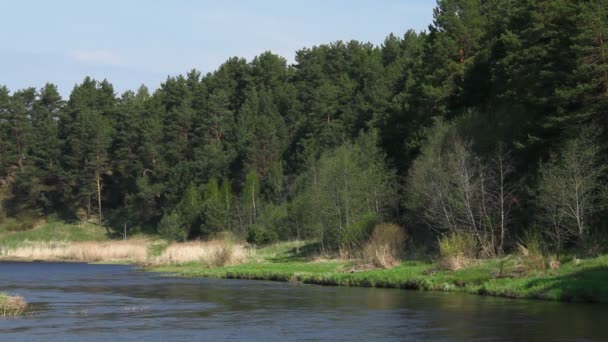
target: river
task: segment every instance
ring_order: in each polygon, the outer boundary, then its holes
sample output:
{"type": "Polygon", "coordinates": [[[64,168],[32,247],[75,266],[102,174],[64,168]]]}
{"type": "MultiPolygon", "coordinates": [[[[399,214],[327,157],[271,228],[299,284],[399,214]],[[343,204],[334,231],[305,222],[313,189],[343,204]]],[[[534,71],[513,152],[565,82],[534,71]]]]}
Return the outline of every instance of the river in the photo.
{"type": "Polygon", "coordinates": [[[277,282],[210,279],[185,279],[141,271],[134,267],[122,265],[91,265],[79,263],[25,263],[1,262],[0,267],[0,290],[23,296],[32,305],[32,312],[25,317],[0,320],[0,341],[163,341],[242,340],[255,341],[282,340],[347,340],[351,341],[392,340],[516,340],[520,341],[581,340],[608,340],[608,306],[600,304],[579,304],[505,299],[454,293],[436,293],[400,290],[297,285],[277,282]]]}

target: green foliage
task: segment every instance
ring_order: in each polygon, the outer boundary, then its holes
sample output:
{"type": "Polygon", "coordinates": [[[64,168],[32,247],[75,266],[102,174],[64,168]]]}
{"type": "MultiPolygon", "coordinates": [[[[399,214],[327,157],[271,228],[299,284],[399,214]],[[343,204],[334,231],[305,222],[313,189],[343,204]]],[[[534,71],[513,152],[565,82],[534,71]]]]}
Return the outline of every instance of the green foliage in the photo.
{"type": "Polygon", "coordinates": [[[203,201],[199,189],[194,184],[190,184],[186,190],[184,196],[176,208],[176,212],[184,225],[187,229],[186,231],[188,235],[194,235],[198,233],[196,230],[200,225],[201,219],[201,212],[203,205],[203,201]]]}
{"type": "Polygon", "coordinates": [[[291,237],[289,233],[289,227],[290,223],[289,220],[288,205],[284,203],[277,205],[269,203],[265,205],[261,214],[257,221],[257,225],[265,228],[270,231],[279,238],[283,240],[286,240],[291,237]]]}
{"type": "Polygon", "coordinates": [[[340,245],[344,248],[346,248],[352,251],[356,251],[361,250],[366,241],[368,240],[372,233],[375,227],[378,222],[378,218],[376,214],[372,213],[367,213],[369,214],[364,215],[360,220],[355,222],[351,225],[348,228],[342,235],[340,245]]]}
{"type": "MultiPolygon", "coordinates": [[[[95,225],[87,223],[73,224],[69,224],[64,222],[52,220],[48,221],[33,229],[16,231],[0,235],[0,246],[6,248],[12,248],[20,246],[27,242],[38,242],[59,241],[63,242],[80,241],[101,241],[109,239],[107,235],[95,225]]],[[[0,232],[3,227],[0,223],[0,232]]]]}
{"type": "Polygon", "coordinates": [[[21,213],[15,217],[10,217],[4,218],[0,220],[0,227],[3,227],[7,231],[25,231],[34,228],[39,219],[38,219],[37,215],[32,215],[32,213],[29,214],[25,213],[21,213]]]}
{"type": "Polygon", "coordinates": [[[203,225],[201,229],[204,235],[212,232],[216,232],[228,228],[224,226],[227,222],[227,216],[224,210],[226,205],[222,199],[222,193],[221,193],[216,179],[212,179],[204,186],[203,195],[203,201],[202,206],[204,221],[203,225]]]}
{"type": "Polygon", "coordinates": [[[251,225],[248,230],[247,237],[247,242],[259,245],[263,245],[268,244],[274,242],[278,240],[278,234],[274,231],[267,228],[262,227],[258,225],[251,225]]]}
{"type": "Polygon", "coordinates": [[[161,236],[167,240],[172,241],[185,241],[188,235],[188,226],[184,222],[177,211],[174,211],[169,214],[165,214],[158,224],[158,232],[161,236]]]}
{"type": "Polygon", "coordinates": [[[369,228],[364,222],[371,215],[379,219],[389,214],[394,202],[395,194],[392,185],[394,181],[394,172],[386,166],[383,154],[377,144],[377,135],[373,132],[361,136],[354,144],[347,143],[330,152],[323,154],[318,162],[314,164],[310,172],[308,184],[309,215],[314,215],[307,221],[322,227],[321,238],[324,245],[329,248],[336,248],[340,247],[349,248],[349,244],[358,244],[362,230],[369,228]],[[361,226],[356,225],[361,221],[361,226]]]}

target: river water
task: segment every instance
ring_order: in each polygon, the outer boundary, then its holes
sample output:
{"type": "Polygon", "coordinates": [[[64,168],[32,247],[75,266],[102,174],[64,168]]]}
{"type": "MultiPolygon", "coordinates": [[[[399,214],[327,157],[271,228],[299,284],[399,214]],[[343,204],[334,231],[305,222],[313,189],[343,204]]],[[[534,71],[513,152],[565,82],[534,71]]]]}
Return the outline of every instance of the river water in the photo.
{"type": "Polygon", "coordinates": [[[32,313],[26,317],[0,320],[0,341],[198,341],[239,340],[255,341],[282,340],[346,340],[350,341],[403,340],[513,340],[522,341],[581,340],[596,341],[608,340],[608,306],[601,304],[578,304],[504,299],[453,293],[434,293],[400,290],[295,285],[275,282],[207,279],[181,279],[159,274],[143,272],[131,266],[117,265],[92,265],[77,263],[23,263],[1,262],[0,267],[0,290],[21,295],[32,305],[32,313]]]}

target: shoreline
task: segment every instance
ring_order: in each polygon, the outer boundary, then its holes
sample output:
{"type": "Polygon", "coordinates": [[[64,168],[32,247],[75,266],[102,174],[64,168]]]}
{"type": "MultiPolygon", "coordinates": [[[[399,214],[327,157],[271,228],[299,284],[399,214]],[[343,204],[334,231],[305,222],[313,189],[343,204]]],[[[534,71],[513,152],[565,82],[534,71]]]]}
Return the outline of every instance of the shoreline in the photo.
{"type": "Polygon", "coordinates": [[[205,268],[194,264],[144,267],[145,271],[168,273],[181,277],[261,280],[330,286],[344,286],[389,288],[424,291],[461,292],[472,294],[517,299],[551,300],[565,302],[608,303],[608,268],[605,266],[608,258],[601,256],[602,260],[588,261],[588,265],[566,265],[563,270],[554,270],[538,271],[522,277],[498,276],[491,272],[498,261],[494,260],[483,261],[477,265],[455,271],[438,270],[436,264],[411,261],[406,261],[391,269],[378,269],[350,272],[342,262],[299,262],[277,264],[267,263],[254,263],[223,267],[205,268]]]}
{"type": "Polygon", "coordinates": [[[126,242],[116,241],[78,241],[48,242],[24,251],[36,253],[27,258],[20,254],[10,255],[11,251],[5,249],[0,261],[11,262],[77,262],[95,264],[123,264],[132,265],[145,271],[166,273],[181,277],[265,280],[318,285],[390,288],[426,291],[459,292],[517,299],[537,299],[570,302],[608,303],[608,254],[594,258],[565,260],[558,269],[542,268],[522,256],[510,255],[500,259],[476,260],[469,266],[456,270],[442,269],[437,262],[403,261],[393,268],[375,268],[363,265],[353,260],[319,259],[318,255],[302,253],[311,243],[303,241],[279,243],[263,247],[249,248],[234,242],[222,241],[193,242],[170,244],[153,240],[148,241],[140,239],[126,242]]]}
{"type": "MultiPolygon", "coordinates": [[[[561,289],[557,288],[550,284],[560,280],[562,276],[556,272],[537,272],[530,276],[518,277],[472,276],[485,267],[482,264],[455,271],[437,270],[435,264],[412,261],[406,261],[394,268],[388,269],[377,268],[359,271],[348,271],[345,266],[351,267],[349,263],[339,261],[283,263],[279,265],[267,263],[248,263],[230,266],[210,267],[196,263],[164,265],[156,265],[129,260],[112,260],[90,261],[59,259],[50,259],[46,260],[36,259],[1,257],[0,262],[9,262],[38,263],[45,262],[84,263],[94,265],[131,265],[145,272],[162,273],[178,277],[191,278],[238,279],[247,280],[273,281],[307,285],[379,288],[441,292],[462,292],[470,294],[515,299],[525,299],[588,303],[608,303],[608,277],[601,285],[578,288],[566,285],[561,289]],[[536,288],[530,285],[535,283],[544,284],[536,288]],[[293,269],[285,271],[285,267],[293,269]]],[[[578,272],[573,273],[573,279],[584,280],[583,268],[578,272]]],[[[496,260],[487,260],[484,264],[492,263],[496,260]]]]}

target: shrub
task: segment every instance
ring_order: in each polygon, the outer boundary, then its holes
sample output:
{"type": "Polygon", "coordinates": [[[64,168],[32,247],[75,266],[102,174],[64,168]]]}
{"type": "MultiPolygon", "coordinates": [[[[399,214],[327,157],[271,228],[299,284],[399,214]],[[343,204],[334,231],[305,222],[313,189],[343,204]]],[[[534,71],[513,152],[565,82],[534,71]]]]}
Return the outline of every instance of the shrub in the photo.
{"type": "Polygon", "coordinates": [[[21,296],[10,296],[0,292],[0,317],[13,316],[19,316],[23,314],[28,309],[28,305],[21,296]]]}
{"type": "Polygon", "coordinates": [[[440,238],[438,243],[440,252],[440,266],[447,269],[454,270],[469,266],[476,258],[479,247],[474,236],[462,233],[451,233],[440,238]]]}
{"type": "Polygon", "coordinates": [[[521,262],[525,269],[529,272],[535,270],[544,270],[547,268],[546,253],[546,248],[540,233],[536,230],[532,229],[525,233],[521,242],[517,243],[517,246],[521,262]]]}
{"type": "Polygon", "coordinates": [[[33,215],[22,214],[24,215],[19,215],[15,218],[11,217],[7,217],[3,220],[1,225],[8,231],[22,231],[29,230],[34,228],[38,222],[38,218],[33,215]]]}
{"type": "Polygon", "coordinates": [[[278,234],[275,232],[266,228],[257,225],[250,226],[248,231],[247,242],[260,245],[268,244],[274,242],[278,240],[278,234]]]}
{"type": "Polygon", "coordinates": [[[256,221],[257,225],[260,226],[265,227],[265,229],[273,232],[277,235],[279,239],[289,239],[289,232],[287,228],[289,227],[288,208],[287,204],[274,205],[276,204],[266,204],[263,209],[260,216],[256,221]]]}
{"type": "Polygon", "coordinates": [[[361,219],[349,226],[344,232],[342,236],[341,243],[343,249],[348,250],[360,250],[369,238],[376,225],[378,220],[376,215],[372,213],[369,213],[364,215],[361,219]]]}
{"type": "Polygon", "coordinates": [[[364,247],[363,252],[365,261],[378,267],[389,268],[397,265],[404,252],[407,235],[405,231],[400,227],[394,224],[390,224],[377,224],[374,228],[370,238],[364,247]]]}
{"type": "Polygon", "coordinates": [[[170,214],[165,214],[159,223],[158,227],[158,231],[161,236],[166,239],[170,241],[185,241],[187,237],[188,233],[189,227],[184,224],[181,219],[179,214],[175,211],[170,214]]]}

